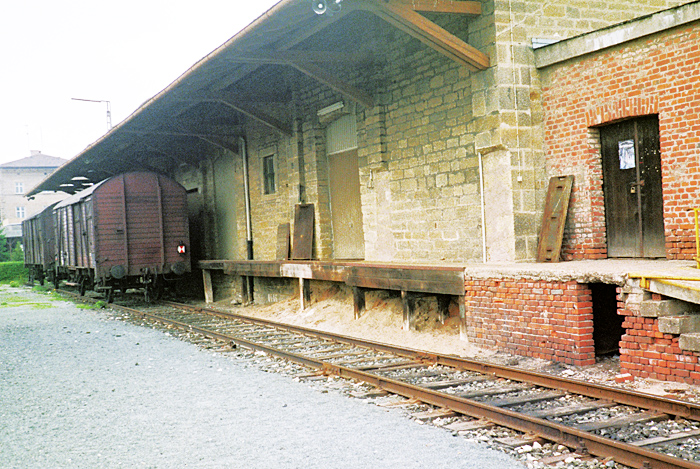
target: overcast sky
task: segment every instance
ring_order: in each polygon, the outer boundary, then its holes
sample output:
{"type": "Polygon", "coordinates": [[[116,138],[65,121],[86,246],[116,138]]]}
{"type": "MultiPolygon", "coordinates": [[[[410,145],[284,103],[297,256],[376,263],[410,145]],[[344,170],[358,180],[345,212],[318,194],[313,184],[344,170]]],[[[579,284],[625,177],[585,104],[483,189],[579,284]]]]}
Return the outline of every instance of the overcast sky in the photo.
{"type": "Polygon", "coordinates": [[[44,154],[71,159],[107,131],[106,103],[77,102],[70,98],[110,100],[113,126],[119,123],[146,101],[165,88],[192,65],[260,16],[279,0],[123,0],[112,2],[93,0],[14,0],[3,3],[0,16],[0,164],[30,156],[30,150],[39,150],[44,154]]]}

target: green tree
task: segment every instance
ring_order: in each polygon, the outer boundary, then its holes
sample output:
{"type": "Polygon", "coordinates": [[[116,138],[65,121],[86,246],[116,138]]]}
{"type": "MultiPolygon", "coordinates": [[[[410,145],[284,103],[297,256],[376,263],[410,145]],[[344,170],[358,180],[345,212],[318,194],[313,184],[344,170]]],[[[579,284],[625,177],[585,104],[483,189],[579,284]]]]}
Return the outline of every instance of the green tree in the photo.
{"type": "Polygon", "coordinates": [[[4,227],[0,227],[0,262],[7,262],[10,258],[10,254],[6,237],[4,231],[4,227]]]}
{"type": "Polygon", "coordinates": [[[10,261],[17,262],[25,261],[24,260],[24,253],[23,248],[21,243],[17,242],[15,246],[10,255],[10,261]]]}

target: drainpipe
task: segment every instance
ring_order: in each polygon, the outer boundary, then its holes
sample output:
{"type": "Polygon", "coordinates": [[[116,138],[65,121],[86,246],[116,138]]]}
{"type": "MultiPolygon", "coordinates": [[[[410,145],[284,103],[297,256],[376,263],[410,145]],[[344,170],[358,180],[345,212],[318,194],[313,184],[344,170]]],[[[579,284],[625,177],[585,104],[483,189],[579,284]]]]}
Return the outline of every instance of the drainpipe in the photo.
{"type": "Polygon", "coordinates": [[[482,259],[483,263],[487,263],[486,231],[485,220],[485,203],[484,184],[484,180],[483,159],[481,151],[477,152],[478,156],[479,177],[480,187],[480,197],[481,219],[481,226],[482,248],[482,259]]]}
{"type": "MultiPolygon", "coordinates": [[[[244,190],[245,211],[246,219],[246,235],[247,257],[248,260],[254,260],[253,249],[252,224],[249,179],[249,164],[245,140],[243,137],[239,137],[239,149],[243,162],[244,190]]],[[[252,303],[253,301],[253,277],[246,277],[245,285],[247,292],[248,301],[252,303]]]]}

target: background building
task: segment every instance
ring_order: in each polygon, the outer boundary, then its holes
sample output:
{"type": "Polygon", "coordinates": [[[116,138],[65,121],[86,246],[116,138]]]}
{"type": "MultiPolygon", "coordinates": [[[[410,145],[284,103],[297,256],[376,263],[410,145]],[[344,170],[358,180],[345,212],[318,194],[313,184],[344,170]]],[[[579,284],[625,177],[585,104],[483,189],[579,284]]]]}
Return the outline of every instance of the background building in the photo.
{"type": "Polygon", "coordinates": [[[25,195],[50,174],[68,160],[43,154],[39,151],[33,150],[28,157],[0,165],[0,218],[6,237],[10,240],[21,237],[21,224],[22,220],[32,216],[51,204],[64,198],[67,194],[60,192],[42,192],[28,200],[25,195]]]}

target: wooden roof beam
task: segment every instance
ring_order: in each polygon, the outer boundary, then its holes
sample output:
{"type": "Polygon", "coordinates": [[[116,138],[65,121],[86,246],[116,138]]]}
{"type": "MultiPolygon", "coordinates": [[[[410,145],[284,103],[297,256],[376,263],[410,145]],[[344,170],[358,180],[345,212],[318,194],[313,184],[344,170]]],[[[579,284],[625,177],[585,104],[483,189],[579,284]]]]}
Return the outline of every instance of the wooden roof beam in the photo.
{"type": "Polygon", "coordinates": [[[369,60],[368,54],[362,53],[346,53],[323,51],[310,51],[282,50],[284,51],[266,52],[256,52],[253,54],[237,54],[226,58],[226,61],[262,65],[266,64],[277,65],[288,65],[292,62],[297,63],[309,63],[313,62],[336,63],[355,63],[369,60]]]}
{"type": "Polygon", "coordinates": [[[443,13],[461,14],[479,16],[482,12],[482,6],[480,2],[476,1],[435,0],[401,0],[401,2],[409,6],[416,11],[443,13]]]}
{"type": "Polygon", "coordinates": [[[372,96],[366,92],[355,87],[313,64],[309,63],[291,62],[290,65],[304,74],[326,85],[353,101],[360,103],[368,108],[374,107],[374,100],[372,96]]]}
{"type": "Polygon", "coordinates": [[[407,3],[402,0],[362,0],[361,7],[422,42],[438,52],[468,67],[473,71],[486,70],[490,65],[490,60],[487,55],[455,36],[418,13],[407,3]]]}
{"type": "Polygon", "coordinates": [[[151,153],[159,154],[177,163],[189,165],[195,167],[198,159],[193,159],[194,151],[184,151],[169,144],[160,142],[153,139],[147,139],[140,137],[143,141],[139,143],[151,153]]]}
{"type": "Polygon", "coordinates": [[[186,97],[178,98],[181,101],[190,101],[194,105],[198,103],[218,103],[230,108],[267,126],[287,136],[292,136],[291,126],[279,120],[260,111],[233,101],[225,93],[219,92],[208,93],[193,93],[186,97]]]}

